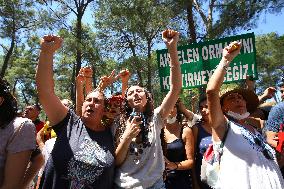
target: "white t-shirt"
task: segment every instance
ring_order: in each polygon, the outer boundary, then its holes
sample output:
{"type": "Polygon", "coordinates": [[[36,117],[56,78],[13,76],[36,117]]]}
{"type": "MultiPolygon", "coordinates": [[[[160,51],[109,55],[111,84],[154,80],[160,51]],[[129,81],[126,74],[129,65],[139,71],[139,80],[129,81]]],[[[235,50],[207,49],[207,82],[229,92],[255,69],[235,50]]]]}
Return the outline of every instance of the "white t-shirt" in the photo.
{"type": "MultiPolygon", "coordinates": [[[[163,127],[163,122],[159,114],[158,108],[154,110],[154,114],[149,125],[149,131],[148,135],[149,147],[141,148],[142,143],[137,145],[134,141],[130,144],[130,148],[128,150],[127,156],[124,162],[121,166],[116,169],[115,184],[120,187],[125,188],[133,188],[138,189],[147,188],[153,186],[162,176],[164,169],[164,159],[161,145],[160,134],[163,127]],[[137,155],[137,151],[141,150],[142,148],[143,152],[137,155]],[[131,146],[134,147],[131,153],[131,146]]],[[[114,128],[114,134],[118,125],[115,124],[113,130],[114,128]]]]}
{"type": "MultiPolygon", "coordinates": [[[[231,122],[227,137],[225,143],[223,150],[223,154],[221,158],[220,169],[220,184],[222,189],[284,189],[284,182],[278,165],[276,161],[275,154],[274,150],[266,143],[263,137],[260,133],[255,130],[255,135],[243,127],[233,122],[231,122]],[[263,153],[264,149],[269,150],[270,156],[274,160],[267,159],[263,153]],[[258,142],[254,141],[258,140],[258,142]]],[[[218,143],[214,142],[214,146],[215,150],[218,143]]]]}

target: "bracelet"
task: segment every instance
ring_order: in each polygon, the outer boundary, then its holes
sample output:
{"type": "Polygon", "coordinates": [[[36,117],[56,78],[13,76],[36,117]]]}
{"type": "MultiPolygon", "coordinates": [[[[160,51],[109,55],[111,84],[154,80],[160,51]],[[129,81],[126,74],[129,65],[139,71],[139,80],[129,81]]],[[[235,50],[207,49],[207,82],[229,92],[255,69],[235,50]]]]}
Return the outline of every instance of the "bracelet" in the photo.
{"type": "Polygon", "coordinates": [[[219,67],[220,67],[227,72],[228,68],[228,65],[224,64],[225,63],[221,63],[217,65],[216,68],[219,67]]]}
{"type": "Polygon", "coordinates": [[[176,65],[172,66],[171,64],[170,67],[171,68],[179,68],[181,66],[176,65]]]}

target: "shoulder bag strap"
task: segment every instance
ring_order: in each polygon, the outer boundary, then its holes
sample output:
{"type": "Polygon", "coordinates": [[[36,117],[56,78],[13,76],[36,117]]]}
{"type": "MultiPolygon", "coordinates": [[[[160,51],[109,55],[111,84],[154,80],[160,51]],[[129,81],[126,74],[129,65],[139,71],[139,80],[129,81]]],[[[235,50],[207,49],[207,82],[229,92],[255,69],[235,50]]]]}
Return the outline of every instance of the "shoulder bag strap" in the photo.
{"type": "Polygon", "coordinates": [[[230,128],[230,123],[231,122],[227,121],[227,127],[222,140],[220,146],[220,148],[223,148],[227,137],[228,132],[230,128]]]}

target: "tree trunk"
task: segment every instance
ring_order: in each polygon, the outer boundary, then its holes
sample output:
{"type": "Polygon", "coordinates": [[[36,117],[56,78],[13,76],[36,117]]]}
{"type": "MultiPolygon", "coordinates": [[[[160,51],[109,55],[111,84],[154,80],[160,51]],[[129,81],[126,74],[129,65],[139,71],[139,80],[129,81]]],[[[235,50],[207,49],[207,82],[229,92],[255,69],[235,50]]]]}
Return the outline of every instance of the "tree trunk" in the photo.
{"type": "Polygon", "coordinates": [[[142,77],[141,70],[138,69],[137,65],[139,62],[138,63],[138,58],[136,54],[135,48],[130,42],[130,45],[129,46],[132,52],[133,57],[134,57],[135,62],[133,63],[134,65],[134,67],[136,71],[138,78],[139,84],[137,84],[143,86],[143,81],[142,77]]]}
{"type": "Polygon", "coordinates": [[[71,91],[71,98],[73,102],[76,102],[76,77],[78,74],[81,68],[82,60],[82,53],[81,49],[82,41],[81,42],[82,34],[82,19],[83,13],[82,13],[78,11],[77,17],[76,30],[76,62],[74,65],[73,71],[72,74],[71,91]]]}
{"type": "Polygon", "coordinates": [[[16,77],[14,84],[13,85],[12,93],[15,97],[16,90],[16,87],[18,80],[16,77]]]}
{"type": "Polygon", "coordinates": [[[206,26],[207,28],[206,27],[207,31],[207,39],[211,39],[215,37],[213,33],[213,11],[215,0],[210,0],[208,12],[207,22],[206,26]]]}
{"type": "Polygon", "coordinates": [[[189,0],[187,7],[187,15],[188,27],[189,43],[197,42],[196,41],[196,30],[194,22],[193,11],[193,5],[192,0],[189,0]]]}
{"type": "Polygon", "coordinates": [[[4,60],[1,71],[0,76],[3,78],[8,67],[9,61],[12,55],[15,45],[15,35],[12,35],[10,47],[4,59],[4,60]]]}
{"type": "Polygon", "coordinates": [[[83,14],[78,14],[77,18],[76,33],[77,46],[75,47],[77,47],[76,52],[76,76],[77,76],[81,68],[82,60],[82,51],[81,47],[82,43],[82,18],[83,14]]]}
{"type": "Polygon", "coordinates": [[[148,61],[147,59],[147,90],[150,92],[152,92],[152,84],[151,79],[152,81],[151,72],[151,45],[150,43],[152,42],[148,41],[147,46],[148,50],[147,55],[148,53],[147,57],[148,61]]]}
{"type": "Polygon", "coordinates": [[[29,103],[29,102],[24,91],[25,90],[22,90],[22,94],[26,105],[30,104],[29,103]]]}
{"type": "Polygon", "coordinates": [[[70,84],[70,95],[71,99],[74,103],[74,104],[76,108],[76,91],[75,93],[76,89],[76,84],[75,86],[76,80],[76,64],[74,61],[73,66],[72,72],[72,76],[71,80],[72,80],[70,84]]]}

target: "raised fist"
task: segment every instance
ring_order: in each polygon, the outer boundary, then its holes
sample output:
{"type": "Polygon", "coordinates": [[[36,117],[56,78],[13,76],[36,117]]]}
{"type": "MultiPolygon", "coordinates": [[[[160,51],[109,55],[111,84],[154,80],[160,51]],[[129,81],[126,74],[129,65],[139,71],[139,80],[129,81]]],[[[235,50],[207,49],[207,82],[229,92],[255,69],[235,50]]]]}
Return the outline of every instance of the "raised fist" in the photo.
{"type": "Polygon", "coordinates": [[[51,35],[46,35],[41,39],[40,43],[41,47],[41,51],[50,53],[54,53],[57,50],[62,46],[63,39],[59,36],[51,35]]]}

